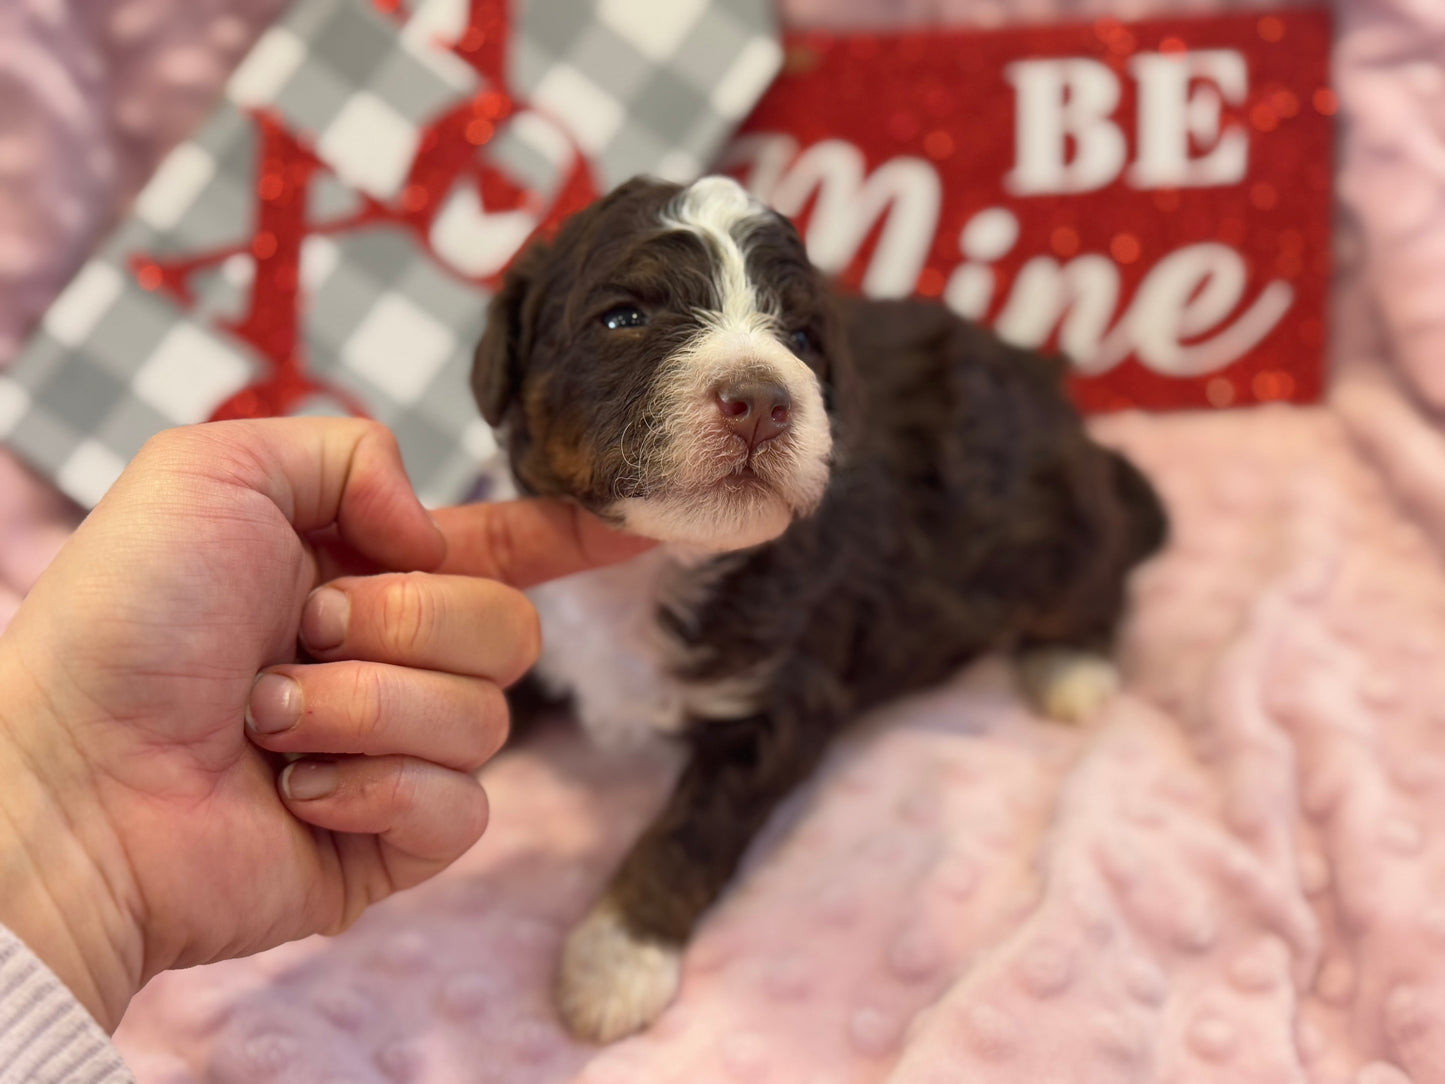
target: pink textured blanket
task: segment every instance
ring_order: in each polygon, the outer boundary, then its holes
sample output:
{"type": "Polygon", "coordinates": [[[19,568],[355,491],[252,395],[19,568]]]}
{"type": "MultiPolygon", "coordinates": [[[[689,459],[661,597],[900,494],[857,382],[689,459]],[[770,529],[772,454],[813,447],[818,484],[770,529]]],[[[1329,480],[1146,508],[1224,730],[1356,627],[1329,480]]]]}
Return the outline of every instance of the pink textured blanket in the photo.
{"type": "MultiPolygon", "coordinates": [[[[1128,691],[1083,731],[1047,725],[1024,710],[1001,667],[988,663],[863,725],[777,820],[687,956],[681,999],[649,1034],[602,1051],[570,1044],[551,1016],[547,984],[559,940],[662,794],[664,766],[602,760],[563,727],[487,769],[494,824],[478,848],[439,880],[377,909],[344,936],[156,980],[135,1004],[118,1038],[144,1083],[494,1081],[1064,1082],[1395,1084],[1445,1082],[1445,431],[1432,413],[1445,402],[1445,7],[1436,0],[1339,0],[1336,68],[1343,109],[1333,381],[1327,406],[1195,416],[1105,418],[1096,431],[1133,454],[1159,482],[1176,520],[1173,545],[1139,576],[1123,651],[1128,691]]],[[[0,109],[0,359],[5,356],[163,147],[193,122],[228,65],[277,5],[274,0],[132,0],[70,11],[63,0],[15,0],[0,7],[0,99],[22,107],[0,109]]],[[[1257,6],[1204,0],[788,0],[794,21],[859,25],[1149,14],[1257,6]]],[[[57,545],[75,514],[12,464],[0,461],[0,576],[14,601],[57,545]]]]}

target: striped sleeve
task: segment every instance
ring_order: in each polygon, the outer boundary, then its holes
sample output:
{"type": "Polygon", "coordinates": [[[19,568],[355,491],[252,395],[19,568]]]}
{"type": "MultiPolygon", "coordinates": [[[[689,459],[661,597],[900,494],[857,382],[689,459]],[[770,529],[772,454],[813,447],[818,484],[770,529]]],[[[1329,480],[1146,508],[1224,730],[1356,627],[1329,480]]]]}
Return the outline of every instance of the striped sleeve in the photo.
{"type": "Polygon", "coordinates": [[[0,925],[0,1084],[135,1084],[135,1080],[106,1034],[65,986],[12,932],[0,925]]]}

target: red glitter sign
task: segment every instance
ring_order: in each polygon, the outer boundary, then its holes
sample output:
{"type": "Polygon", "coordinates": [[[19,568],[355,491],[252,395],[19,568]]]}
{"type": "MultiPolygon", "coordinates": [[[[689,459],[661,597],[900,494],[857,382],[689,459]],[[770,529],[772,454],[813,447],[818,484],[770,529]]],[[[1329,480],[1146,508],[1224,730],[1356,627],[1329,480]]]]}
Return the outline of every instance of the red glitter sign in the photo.
{"type": "Polygon", "coordinates": [[[1329,244],[1332,120],[1337,100],[1327,84],[1330,26],[1322,10],[1273,14],[1002,30],[854,36],[799,34],[788,40],[788,67],[746,124],[725,165],[765,200],[799,222],[818,265],[873,296],[922,294],[991,324],[1013,342],[1065,351],[1074,362],[1074,397],[1084,409],[1221,407],[1277,400],[1312,401],[1321,391],[1329,244]]]}

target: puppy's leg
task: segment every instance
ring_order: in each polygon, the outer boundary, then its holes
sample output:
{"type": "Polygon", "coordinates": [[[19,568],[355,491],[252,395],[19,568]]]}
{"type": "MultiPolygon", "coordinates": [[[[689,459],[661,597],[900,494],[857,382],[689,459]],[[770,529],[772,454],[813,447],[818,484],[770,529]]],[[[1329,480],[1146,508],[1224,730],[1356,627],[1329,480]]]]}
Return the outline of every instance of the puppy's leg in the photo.
{"type": "Polygon", "coordinates": [[[1072,532],[1061,532],[1058,564],[1071,569],[1070,583],[1057,600],[1057,606],[1038,619],[1017,658],[1017,669],[1024,692],[1038,710],[1056,721],[1077,724],[1094,715],[1120,688],[1120,676],[1108,653],[1125,606],[1125,584],[1131,569],[1161,546],[1168,530],[1164,508],[1145,477],[1124,456],[1099,448],[1096,453],[1070,461],[1076,519],[1088,525],[1092,540],[1081,547],[1072,532]]]}
{"type": "Polygon", "coordinates": [[[1081,648],[1051,645],[1027,648],[1017,658],[1016,667],[1025,695],[1041,713],[1057,721],[1072,724],[1082,723],[1096,713],[1118,690],[1120,681],[1117,669],[1109,658],[1102,653],[1081,648]]]}
{"type": "Polygon", "coordinates": [[[775,807],[815,766],[825,740],[783,740],[768,720],[754,719],[743,722],[705,722],[691,738],[691,758],[665,809],[624,860],[603,897],[569,935],[564,946],[558,982],[558,1006],[564,1022],[576,1037],[597,1042],[612,1042],[649,1025],[673,999],[680,981],[681,956],[696,922],[726,885],[751,840],[775,807]]]}
{"type": "Polygon", "coordinates": [[[557,1006],[563,1021],[572,1035],[585,1041],[609,1043],[652,1024],[674,997],[680,982],[682,944],[635,930],[624,908],[609,893],[572,930],[564,943],[557,985],[557,1006]]]}

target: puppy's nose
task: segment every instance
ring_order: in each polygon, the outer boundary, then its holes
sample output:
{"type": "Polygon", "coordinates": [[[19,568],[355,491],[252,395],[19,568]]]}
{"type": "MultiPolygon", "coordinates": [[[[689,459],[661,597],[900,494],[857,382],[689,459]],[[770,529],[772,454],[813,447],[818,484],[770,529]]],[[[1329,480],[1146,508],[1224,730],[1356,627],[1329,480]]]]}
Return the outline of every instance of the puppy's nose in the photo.
{"type": "Polygon", "coordinates": [[[780,435],[788,426],[791,401],[786,390],[778,384],[758,382],[724,386],[715,394],[719,409],[728,425],[754,448],[780,435]]]}

